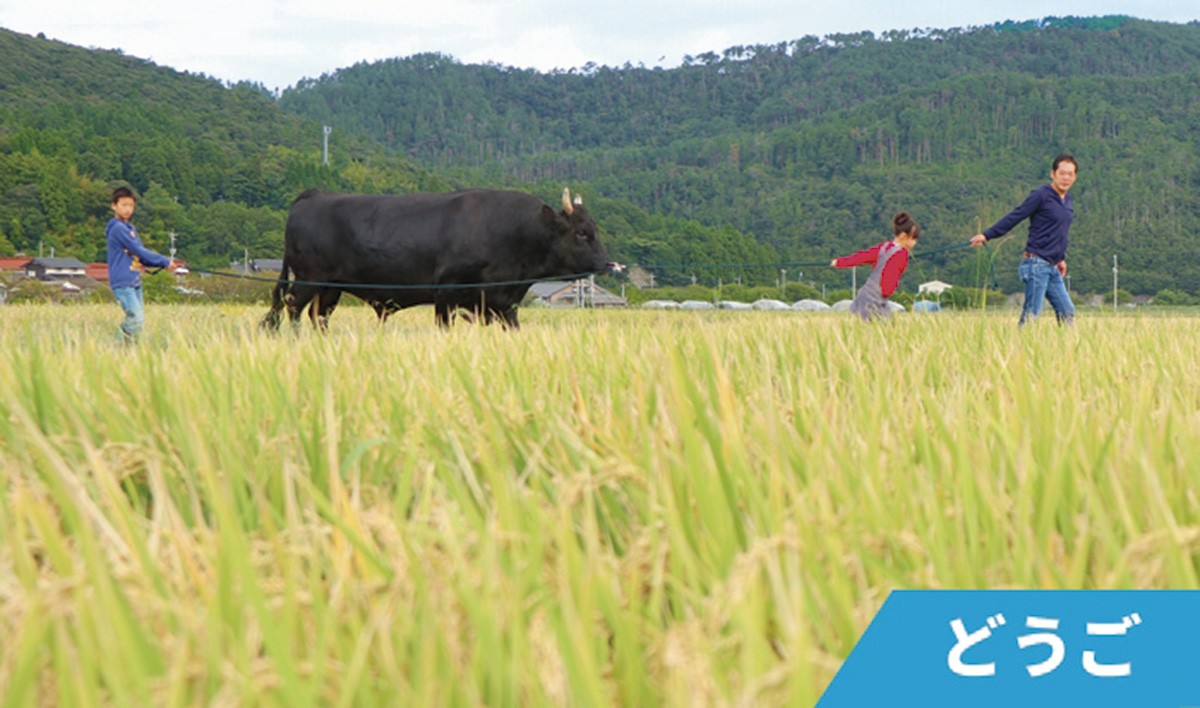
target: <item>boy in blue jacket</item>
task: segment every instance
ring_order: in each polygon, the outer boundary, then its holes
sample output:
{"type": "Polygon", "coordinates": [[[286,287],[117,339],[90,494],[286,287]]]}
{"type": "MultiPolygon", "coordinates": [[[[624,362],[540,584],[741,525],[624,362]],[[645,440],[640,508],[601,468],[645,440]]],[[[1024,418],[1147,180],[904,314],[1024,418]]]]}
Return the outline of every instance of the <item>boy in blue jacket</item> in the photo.
{"type": "Polygon", "coordinates": [[[121,340],[128,343],[136,342],[144,326],[144,302],[141,284],[141,273],[147,266],[152,267],[175,269],[182,265],[181,261],[174,260],[150,250],[143,245],[130,221],[136,207],[136,197],[128,187],[118,187],[112,194],[112,209],[115,215],[108,223],[106,228],[109,283],[113,293],[124,312],[125,318],[120,326],[121,340]]]}

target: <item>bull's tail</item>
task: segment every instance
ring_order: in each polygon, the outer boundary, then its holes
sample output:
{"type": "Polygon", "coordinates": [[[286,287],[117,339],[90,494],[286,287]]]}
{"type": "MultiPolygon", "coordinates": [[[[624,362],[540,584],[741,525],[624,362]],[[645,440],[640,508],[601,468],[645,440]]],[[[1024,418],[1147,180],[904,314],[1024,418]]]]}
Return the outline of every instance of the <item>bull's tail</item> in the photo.
{"type": "Polygon", "coordinates": [[[271,308],[259,323],[261,328],[270,331],[278,331],[284,306],[284,293],[289,289],[290,271],[286,255],[284,256],[279,279],[273,289],[272,294],[271,308]]]}

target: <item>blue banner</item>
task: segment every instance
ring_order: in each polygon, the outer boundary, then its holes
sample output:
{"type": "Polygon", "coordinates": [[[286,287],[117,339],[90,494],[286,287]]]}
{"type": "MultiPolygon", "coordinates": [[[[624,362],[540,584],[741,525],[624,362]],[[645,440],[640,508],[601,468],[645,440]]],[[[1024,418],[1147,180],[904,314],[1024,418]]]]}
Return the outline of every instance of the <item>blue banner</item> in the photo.
{"type": "Polygon", "coordinates": [[[1000,590],[900,591],[891,593],[817,704],[821,708],[880,705],[899,706],[1041,706],[1200,707],[1200,591],[1075,591],[1000,590]]]}

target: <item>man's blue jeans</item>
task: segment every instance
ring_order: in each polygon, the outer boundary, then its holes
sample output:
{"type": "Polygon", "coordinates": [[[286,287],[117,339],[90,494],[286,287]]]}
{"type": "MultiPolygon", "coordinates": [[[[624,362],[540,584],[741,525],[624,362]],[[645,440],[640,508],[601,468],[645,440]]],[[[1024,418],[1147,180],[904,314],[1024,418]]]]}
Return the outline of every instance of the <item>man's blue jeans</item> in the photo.
{"type": "Polygon", "coordinates": [[[125,313],[125,318],[120,326],[121,340],[127,342],[137,342],[144,325],[144,309],[143,292],[141,286],[113,287],[112,292],[125,313]]]}
{"type": "Polygon", "coordinates": [[[1073,321],[1075,309],[1060,273],[1055,265],[1040,257],[1024,258],[1019,267],[1019,275],[1025,286],[1025,299],[1020,319],[1021,326],[1029,319],[1036,318],[1041,312],[1044,300],[1049,300],[1059,322],[1069,324],[1073,321]]]}

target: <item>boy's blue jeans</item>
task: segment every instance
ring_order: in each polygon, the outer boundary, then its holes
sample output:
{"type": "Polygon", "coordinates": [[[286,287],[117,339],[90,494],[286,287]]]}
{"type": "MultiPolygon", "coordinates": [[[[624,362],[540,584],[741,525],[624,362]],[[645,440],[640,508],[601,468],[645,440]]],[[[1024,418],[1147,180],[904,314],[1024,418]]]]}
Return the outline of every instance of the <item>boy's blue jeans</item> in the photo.
{"type": "Polygon", "coordinates": [[[1023,259],[1019,267],[1019,275],[1025,286],[1025,299],[1019,323],[1023,325],[1029,319],[1036,318],[1041,312],[1044,300],[1048,299],[1055,312],[1059,323],[1070,324],[1073,320],[1075,309],[1060,273],[1055,265],[1042,258],[1036,256],[1023,259]]]}
{"type": "Polygon", "coordinates": [[[141,286],[112,287],[113,294],[125,313],[125,317],[120,326],[121,340],[127,342],[136,342],[144,326],[144,307],[143,292],[141,286]]]}

